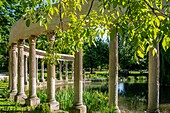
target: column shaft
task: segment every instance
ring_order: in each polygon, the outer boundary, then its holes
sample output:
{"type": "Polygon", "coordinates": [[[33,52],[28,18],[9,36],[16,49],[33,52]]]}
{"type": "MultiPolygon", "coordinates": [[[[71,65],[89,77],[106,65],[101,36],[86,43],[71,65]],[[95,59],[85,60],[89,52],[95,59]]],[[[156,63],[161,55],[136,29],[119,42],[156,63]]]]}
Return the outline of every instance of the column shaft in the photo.
{"type": "Polygon", "coordinates": [[[59,72],[59,80],[62,80],[62,61],[60,61],[59,72]]]}
{"type": "Polygon", "coordinates": [[[74,71],[74,102],[73,107],[72,107],[70,112],[73,113],[86,113],[86,106],[83,105],[82,92],[83,94],[83,84],[82,69],[82,50],[79,50],[79,52],[75,52],[75,56],[74,69],[75,73],[74,71]]]}
{"type": "Polygon", "coordinates": [[[148,112],[151,113],[156,113],[160,112],[159,109],[159,79],[160,69],[159,54],[159,43],[157,47],[156,46],[157,50],[157,55],[156,53],[153,57],[152,50],[153,52],[153,48],[150,49],[149,54],[149,64],[148,62],[149,68],[149,73],[148,77],[149,75],[148,88],[148,112]]]}
{"type": "MultiPolygon", "coordinates": [[[[55,73],[56,75],[55,70],[55,66],[54,64],[50,64],[48,61],[47,68],[47,102],[49,103],[50,109],[51,111],[58,110],[59,108],[59,104],[60,103],[56,102],[55,95],[55,83],[56,77],[55,73]]],[[[48,34],[47,35],[50,42],[50,48],[48,52],[50,55],[51,53],[53,57],[54,55],[55,54],[51,51],[49,51],[53,49],[53,45],[55,40],[55,36],[54,32],[52,32],[48,34]]],[[[55,58],[54,56],[53,58],[55,58]]]]}
{"type": "Polygon", "coordinates": [[[36,82],[39,83],[38,72],[38,56],[36,59],[36,82]]]}
{"type": "Polygon", "coordinates": [[[72,80],[74,80],[74,61],[72,61],[72,80]]]}
{"type": "Polygon", "coordinates": [[[55,102],[56,101],[55,96],[55,65],[52,65],[48,64],[47,67],[47,90],[48,88],[47,92],[47,96],[48,102],[53,102],[54,101],[55,102]]]}
{"type": "Polygon", "coordinates": [[[24,77],[25,75],[24,80],[26,86],[28,83],[28,56],[23,57],[25,58],[24,63],[24,77]]]}
{"type": "Polygon", "coordinates": [[[44,61],[43,63],[41,59],[41,76],[42,82],[46,81],[44,79],[44,61]]]}
{"type": "Polygon", "coordinates": [[[8,66],[9,74],[9,90],[11,93],[12,87],[12,49],[10,45],[9,50],[9,62],[8,66]]]}
{"type": "MultiPolygon", "coordinates": [[[[118,102],[118,34],[114,35],[116,36],[110,36],[110,41],[109,56],[109,107],[115,106],[115,107],[117,110],[117,112],[121,112],[119,111],[118,102]]],[[[114,32],[113,30],[112,32],[114,32]]]]}
{"type": "Polygon", "coordinates": [[[27,104],[31,106],[34,106],[39,104],[40,103],[40,99],[37,97],[36,90],[36,45],[35,40],[36,42],[36,36],[31,36],[29,39],[29,96],[27,100],[26,101],[27,104]]]}
{"type": "Polygon", "coordinates": [[[66,81],[68,81],[68,61],[65,61],[65,71],[66,81]]]}
{"type": "Polygon", "coordinates": [[[10,95],[10,99],[13,100],[14,100],[14,98],[17,93],[17,44],[16,43],[12,43],[12,51],[11,49],[12,54],[12,58],[11,61],[12,59],[11,64],[11,70],[12,72],[11,71],[12,77],[12,89],[10,95]]]}
{"type": "Polygon", "coordinates": [[[25,103],[26,96],[24,90],[24,40],[20,39],[18,42],[18,92],[16,97],[16,101],[19,102],[23,104],[25,103]]]}

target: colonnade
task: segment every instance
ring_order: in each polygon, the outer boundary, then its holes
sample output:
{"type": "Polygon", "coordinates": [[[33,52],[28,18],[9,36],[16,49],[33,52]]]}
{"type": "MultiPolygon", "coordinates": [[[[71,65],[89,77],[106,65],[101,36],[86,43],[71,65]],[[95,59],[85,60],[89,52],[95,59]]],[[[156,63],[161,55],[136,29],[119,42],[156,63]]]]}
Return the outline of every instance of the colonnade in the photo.
{"type": "MultiPolygon", "coordinates": [[[[29,47],[28,52],[24,50],[24,41],[23,39],[19,39],[17,43],[12,43],[9,49],[9,54],[10,58],[9,63],[9,74],[10,72],[9,78],[10,100],[18,102],[22,104],[26,104],[32,106],[36,106],[40,104],[40,100],[37,96],[36,87],[37,89],[37,84],[40,82],[38,78],[38,60],[41,59],[41,76],[42,82],[45,82],[44,73],[44,64],[42,60],[45,56],[37,55],[36,46],[36,42],[37,36],[36,36],[31,35],[29,39],[29,47]],[[28,97],[25,93],[25,85],[29,85],[29,94],[28,97]]],[[[69,80],[68,75],[68,61],[72,61],[72,75],[71,80],[74,80],[75,77],[74,86],[75,97],[75,101],[72,110],[73,108],[77,109],[77,105],[81,105],[82,108],[82,79],[79,79],[82,75],[80,71],[82,70],[82,62],[78,62],[83,59],[79,57],[82,57],[82,54],[78,54],[80,52],[77,52],[79,60],[75,57],[75,58],[72,56],[71,60],[68,58],[66,58],[71,56],[64,55],[59,60],[60,64],[59,65],[59,80],[63,82],[62,73],[62,62],[65,62],[65,80],[67,81],[69,80]],[[74,77],[74,73],[80,75],[74,77]],[[74,72],[74,71],[74,70],[78,72],[74,72]],[[76,106],[75,108],[74,106],[75,104],[76,106]]],[[[59,108],[59,104],[55,99],[55,95],[56,75],[56,66],[52,65],[47,62],[47,101],[49,104],[51,111],[60,109],[59,108]]],[[[48,38],[51,43],[50,42],[50,47],[52,47],[55,39],[55,34],[53,33],[49,33],[51,34],[47,34],[48,38]]],[[[84,106],[84,110],[87,110],[84,106]]]]}

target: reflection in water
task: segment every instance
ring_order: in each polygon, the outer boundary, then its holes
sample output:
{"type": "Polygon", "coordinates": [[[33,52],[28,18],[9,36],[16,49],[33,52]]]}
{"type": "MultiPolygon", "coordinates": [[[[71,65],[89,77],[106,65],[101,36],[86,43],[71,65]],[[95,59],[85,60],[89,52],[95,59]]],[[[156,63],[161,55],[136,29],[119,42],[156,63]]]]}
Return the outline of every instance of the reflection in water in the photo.
{"type": "Polygon", "coordinates": [[[121,96],[122,95],[125,93],[124,84],[125,83],[121,82],[118,84],[118,92],[121,96]]]}
{"type": "MultiPolygon", "coordinates": [[[[119,102],[119,109],[120,107],[121,111],[125,111],[125,113],[143,113],[145,110],[146,112],[147,106],[148,88],[148,84],[146,83],[135,82],[133,83],[127,83],[121,82],[118,84],[119,102]]],[[[93,82],[90,84],[85,84],[84,89],[84,91],[91,90],[97,90],[103,92],[108,92],[108,83],[106,82],[93,82]]],[[[160,86],[160,103],[162,104],[166,103],[166,106],[169,102],[170,104],[170,87],[168,86],[164,87],[160,86]]],[[[72,87],[73,89],[73,85],[64,85],[66,86],[60,85],[62,86],[56,86],[56,89],[57,91],[62,89],[65,88],[72,87]]],[[[165,113],[164,111],[168,109],[169,107],[165,107],[165,109],[163,110],[161,108],[162,112],[165,113]]],[[[165,112],[167,113],[169,112],[165,112]]]]}
{"type": "Polygon", "coordinates": [[[146,111],[147,105],[146,101],[147,99],[146,100],[147,94],[147,84],[140,83],[136,83],[132,84],[120,82],[118,85],[119,97],[119,106],[122,111],[129,112],[129,111],[133,113],[138,113],[146,111]]]}
{"type": "MultiPolygon", "coordinates": [[[[133,82],[127,83],[121,82],[118,84],[119,102],[119,106],[121,110],[126,112],[129,113],[143,113],[147,108],[148,90],[148,84],[143,82],[135,81],[137,82],[131,83],[133,82]]],[[[167,104],[170,103],[170,92],[170,87],[168,86],[160,86],[160,104],[165,104],[162,106],[168,106],[166,105],[170,106],[170,104],[169,105],[167,104]]],[[[107,82],[103,82],[93,83],[93,82],[89,85],[85,84],[86,90],[97,90],[103,92],[108,92],[108,84],[107,82]]],[[[165,107],[162,111],[164,113],[165,110],[169,109],[169,107],[165,107]]],[[[166,113],[168,113],[167,111],[166,113]]]]}

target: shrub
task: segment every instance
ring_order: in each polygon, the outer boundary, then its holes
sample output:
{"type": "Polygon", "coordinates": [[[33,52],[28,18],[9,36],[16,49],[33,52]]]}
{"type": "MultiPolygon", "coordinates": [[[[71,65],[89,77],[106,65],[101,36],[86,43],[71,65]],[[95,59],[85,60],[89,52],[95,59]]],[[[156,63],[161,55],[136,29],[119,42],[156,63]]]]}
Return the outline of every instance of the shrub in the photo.
{"type": "Polygon", "coordinates": [[[42,103],[45,103],[47,99],[47,97],[46,90],[42,90],[41,92],[40,89],[37,93],[37,95],[40,99],[41,104],[42,103]]]}
{"type": "Polygon", "coordinates": [[[50,108],[48,104],[49,103],[42,103],[44,104],[40,104],[35,108],[34,113],[50,113],[50,108]]]}
{"type": "Polygon", "coordinates": [[[70,88],[66,90],[66,89],[61,90],[57,92],[56,93],[56,99],[60,104],[60,109],[68,111],[71,106],[72,106],[74,97],[73,90],[74,89],[70,88]]]}
{"type": "Polygon", "coordinates": [[[9,96],[9,92],[8,94],[7,88],[4,88],[0,93],[0,94],[2,97],[3,98],[7,99],[9,96]]]}
{"type": "Polygon", "coordinates": [[[99,92],[97,91],[92,91],[92,90],[88,92],[84,92],[83,95],[83,101],[84,103],[87,107],[87,112],[90,113],[94,112],[95,111],[101,111],[105,109],[107,107],[108,103],[108,97],[106,93],[99,92]]]}

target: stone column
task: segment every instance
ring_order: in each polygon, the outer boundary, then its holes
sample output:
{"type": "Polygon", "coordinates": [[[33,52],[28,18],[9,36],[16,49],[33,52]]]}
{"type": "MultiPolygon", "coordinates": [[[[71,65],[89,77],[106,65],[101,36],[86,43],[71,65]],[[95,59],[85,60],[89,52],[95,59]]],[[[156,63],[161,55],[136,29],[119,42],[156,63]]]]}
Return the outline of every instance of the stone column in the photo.
{"type": "MultiPolygon", "coordinates": [[[[51,111],[58,110],[59,108],[59,103],[56,101],[55,96],[55,78],[56,80],[55,71],[55,66],[54,64],[50,64],[48,61],[47,68],[47,102],[49,103],[50,109],[51,111]]],[[[55,34],[56,33],[52,32],[47,34],[49,42],[50,42],[50,50],[54,47],[53,46],[55,39],[55,34]]],[[[48,53],[53,55],[54,57],[54,53],[50,52],[52,51],[48,51],[48,53]]]]}
{"type": "Polygon", "coordinates": [[[74,80],[74,61],[72,61],[72,80],[74,80]]]}
{"type": "Polygon", "coordinates": [[[43,63],[41,59],[41,76],[42,82],[45,82],[44,75],[44,61],[43,63]]]}
{"type": "Polygon", "coordinates": [[[29,96],[26,101],[26,104],[31,106],[35,106],[39,104],[40,103],[40,99],[37,97],[36,90],[36,49],[35,51],[36,47],[36,42],[35,44],[36,40],[36,36],[31,36],[29,39],[29,96]]]}
{"type": "Polygon", "coordinates": [[[12,75],[12,87],[10,95],[10,100],[14,100],[17,93],[17,53],[16,55],[17,51],[17,44],[16,43],[12,43],[11,48],[11,52],[12,56],[10,57],[12,57],[11,62],[11,72],[12,70],[11,75],[12,73],[11,77],[12,75]]]}
{"type": "Polygon", "coordinates": [[[114,35],[116,36],[110,36],[110,41],[109,56],[109,107],[115,106],[114,107],[116,108],[117,112],[120,112],[118,105],[118,34],[114,35]]]}
{"type": "Polygon", "coordinates": [[[60,61],[59,72],[59,80],[62,80],[62,61],[60,61]]]}
{"type": "Polygon", "coordinates": [[[75,56],[74,69],[74,102],[72,108],[70,110],[71,113],[86,113],[86,107],[87,106],[83,105],[82,93],[83,93],[83,84],[82,69],[82,50],[79,50],[79,52],[75,52],[75,56]]]}
{"type": "Polygon", "coordinates": [[[25,55],[24,59],[25,57],[24,64],[24,81],[25,85],[28,85],[28,56],[25,55]]]}
{"type": "Polygon", "coordinates": [[[156,44],[158,45],[154,47],[157,48],[157,54],[156,54],[153,56],[152,52],[154,48],[151,48],[149,52],[149,61],[148,66],[149,64],[149,71],[148,69],[149,73],[148,88],[148,110],[146,110],[150,113],[157,113],[161,112],[159,110],[159,78],[160,70],[159,49],[159,43],[156,44]]]}
{"type": "Polygon", "coordinates": [[[38,56],[36,59],[36,82],[39,83],[38,72],[38,56]]]}
{"type": "Polygon", "coordinates": [[[68,61],[65,61],[65,71],[66,81],[68,81],[68,61]]]}
{"type": "Polygon", "coordinates": [[[18,92],[16,96],[16,102],[18,102],[22,104],[25,104],[25,99],[28,97],[25,95],[24,88],[24,40],[20,39],[18,42],[18,85],[17,83],[18,87],[18,92]]]}
{"type": "Polygon", "coordinates": [[[9,74],[8,73],[9,77],[9,92],[11,92],[12,88],[12,49],[10,45],[9,50],[9,62],[8,66],[9,74]]]}

